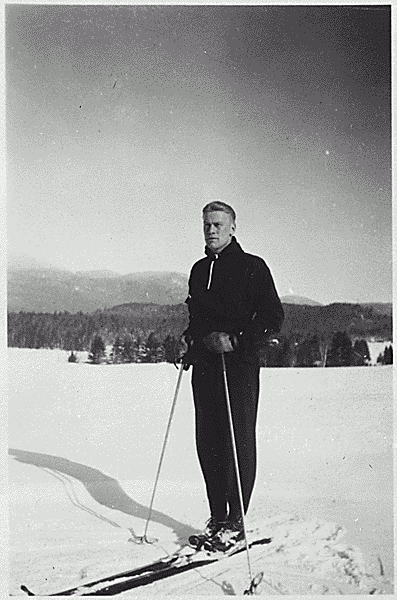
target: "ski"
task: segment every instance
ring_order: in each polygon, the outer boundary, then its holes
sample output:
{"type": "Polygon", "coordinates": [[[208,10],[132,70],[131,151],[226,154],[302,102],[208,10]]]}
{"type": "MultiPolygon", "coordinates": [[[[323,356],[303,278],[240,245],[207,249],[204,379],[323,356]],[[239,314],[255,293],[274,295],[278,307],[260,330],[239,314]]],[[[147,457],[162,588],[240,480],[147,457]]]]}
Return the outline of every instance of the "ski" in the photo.
{"type": "MultiPolygon", "coordinates": [[[[146,585],[165,578],[227,558],[245,550],[245,541],[243,540],[225,552],[213,552],[202,549],[197,550],[188,545],[184,546],[173,554],[165,557],[148,565],[109,576],[59,592],[45,595],[49,596],[74,596],[115,595],[134,588],[146,585]]],[[[263,538],[252,541],[249,546],[271,543],[271,538],[263,538]]],[[[19,588],[29,596],[39,596],[24,585],[19,588]]]]}

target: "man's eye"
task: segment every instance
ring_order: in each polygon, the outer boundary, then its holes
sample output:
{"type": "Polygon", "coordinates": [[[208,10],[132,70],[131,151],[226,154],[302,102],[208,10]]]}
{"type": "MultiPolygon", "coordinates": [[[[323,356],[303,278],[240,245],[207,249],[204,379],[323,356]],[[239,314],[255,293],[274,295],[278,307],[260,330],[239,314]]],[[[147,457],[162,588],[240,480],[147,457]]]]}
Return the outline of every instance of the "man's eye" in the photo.
{"type": "Polygon", "coordinates": [[[213,224],[217,229],[219,229],[220,228],[222,224],[220,223],[214,223],[210,224],[212,223],[208,224],[205,224],[204,227],[205,230],[209,230],[213,224]]]}

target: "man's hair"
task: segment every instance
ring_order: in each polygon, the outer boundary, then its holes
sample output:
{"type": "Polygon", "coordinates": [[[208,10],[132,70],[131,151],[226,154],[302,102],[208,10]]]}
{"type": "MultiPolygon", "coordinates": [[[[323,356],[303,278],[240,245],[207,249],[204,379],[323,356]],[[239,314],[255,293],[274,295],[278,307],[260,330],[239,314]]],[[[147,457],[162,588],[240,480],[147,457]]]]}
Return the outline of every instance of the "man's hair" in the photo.
{"type": "Polygon", "coordinates": [[[230,215],[232,219],[233,223],[235,223],[236,219],[236,214],[233,208],[229,205],[221,201],[216,200],[207,204],[203,209],[203,217],[204,217],[206,213],[211,212],[218,211],[222,211],[230,215]]]}

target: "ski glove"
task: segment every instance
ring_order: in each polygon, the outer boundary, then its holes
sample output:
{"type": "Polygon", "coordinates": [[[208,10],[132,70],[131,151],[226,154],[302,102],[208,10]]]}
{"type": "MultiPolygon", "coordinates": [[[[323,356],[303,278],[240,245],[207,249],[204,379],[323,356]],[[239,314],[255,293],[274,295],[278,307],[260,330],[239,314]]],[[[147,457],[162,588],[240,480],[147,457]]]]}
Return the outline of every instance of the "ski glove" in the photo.
{"type": "Polygon", "coordinates": [[[219,354],[224,353],[231,352],[235,349],[237,342],[236,337],[224,332],[213,332],[205,337],[203,341],[208,351],[219,354]]]}

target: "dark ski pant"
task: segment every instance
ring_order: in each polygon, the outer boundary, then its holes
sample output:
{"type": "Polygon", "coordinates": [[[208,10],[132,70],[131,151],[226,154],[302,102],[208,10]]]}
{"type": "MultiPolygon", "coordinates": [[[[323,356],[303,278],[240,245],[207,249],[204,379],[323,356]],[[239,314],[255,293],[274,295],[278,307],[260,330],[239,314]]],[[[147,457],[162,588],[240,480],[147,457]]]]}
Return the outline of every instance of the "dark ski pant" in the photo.
{"type": "MultiPolygon", "coordinates": [[[[227,516],[232,519],[237,518],[241,513],[227,410],[221,355],[215,354],[211,362],[198,361],[193,367],[192,384],[196,423],[196,444],[199,460],[205,481],[211,514],[222,521],[227,516]]],[[[254,485],[256,473],[256,427],[259,393],[259,365],[237,362],[234,357],[225,354],[228,385],[235,434],[244,508],[244,513],[247,512],[254,485]]]]}

